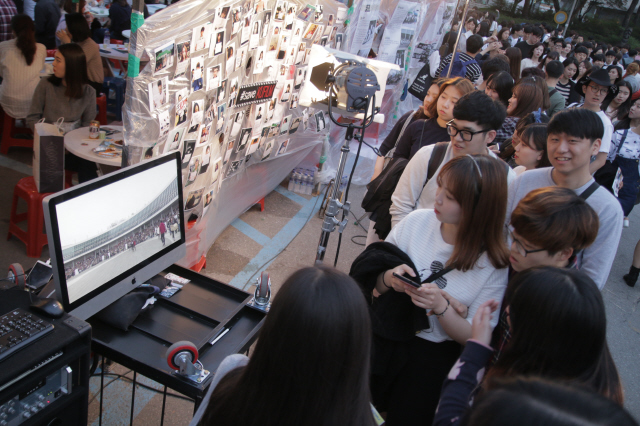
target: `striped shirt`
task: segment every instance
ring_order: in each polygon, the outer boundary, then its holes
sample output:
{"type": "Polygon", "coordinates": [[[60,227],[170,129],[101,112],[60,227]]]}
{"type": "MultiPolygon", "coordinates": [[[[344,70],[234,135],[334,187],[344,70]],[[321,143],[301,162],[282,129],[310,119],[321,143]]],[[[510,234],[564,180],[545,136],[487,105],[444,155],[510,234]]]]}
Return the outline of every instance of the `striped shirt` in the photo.
{"type": "Polygon", "coordinates": [[[7,114],[15,118],[25,118],[28,113],[34,91],[40,80],[40,71],[44,68],[44,64],[46,55],[46,50],[44,45],[37,43],[34,59],[31,65],[27,65],[26,61],[22,53],[16,45],[16,39],[0,42],[0,75],[3,79],[3,84],[0,85],[0,104],[7,114]]]}
{"type": "Polygon", "coordinates": [[[565,98],[565,106],[568,102],[572,86],[570,81],[565,84],[563,84],[558,81],[555,87],[558,92],[565,98]]]}
{"type": "MultiPolygon", "coordinates": [[[[466,65],[466,70],[465,77],[472,82],[474,82],[478,79],[481,74],[481,69],[478,63],[476,62],[466,65]]],[[[452,54],[450,54],[442,60],[438,69],[436,72],[436,77],[440,77],[440,74],[447,65],[451,62],[452,54]]],[[[465,53],[461,52],[457,53],[458,57],[462,62],[466,62],[475,59],[465,53]]]]}

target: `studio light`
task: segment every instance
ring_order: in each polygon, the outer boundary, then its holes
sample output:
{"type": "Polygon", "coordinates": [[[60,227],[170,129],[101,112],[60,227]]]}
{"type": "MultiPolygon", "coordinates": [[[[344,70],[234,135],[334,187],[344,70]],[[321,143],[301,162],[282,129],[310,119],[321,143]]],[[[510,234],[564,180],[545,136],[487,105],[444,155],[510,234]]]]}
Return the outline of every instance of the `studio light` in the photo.
{"type": "MultiPolygon", "coordinates": [[[[328,112],[330,97],[332,103],[331,107],[340,110],[335,112],[346,117],[362,119],[367,115],[370,117],[374,115],[374,108],[381,108],[387,77],[390,71],[400,69],[397,65],[375,60],[360,57],[344,52],[331,49],[317,45],[312,45],[308,68],[312,71],[307,73],[300,97],[300,105],[317,109],[328,112]],[[365,111],[365,97],[375,98],[375,103],[370,103],[369,109],[365,111]]],[[[374,122],[384,123],[384,115],[376,112],[374,122]]]]}

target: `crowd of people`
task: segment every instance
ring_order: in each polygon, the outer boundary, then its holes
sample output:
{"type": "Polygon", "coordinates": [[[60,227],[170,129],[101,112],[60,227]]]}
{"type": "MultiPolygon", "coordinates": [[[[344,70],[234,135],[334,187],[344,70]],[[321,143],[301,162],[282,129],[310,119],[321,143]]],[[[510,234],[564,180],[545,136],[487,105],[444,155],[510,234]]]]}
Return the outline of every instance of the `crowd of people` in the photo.
{"type": "Polygon", "coordinates": [[[169,232],[173,241],[179,237],[179,218],[177,213],[170,208],[135,229],[122,236],[102,247],[92,251],[78,258],[71,261],[65,262],[65,274],[67,279],[77,275],[90,268],[110,259],[128,250],[136,251],[136,246],[153,238],[159,238],[163,246],[166,245],[165,234],[169,232]]]}
{"type": "MultiPolygon", "coordinates": [[[[444,425],[571,424],[638,425],[625,410],[621,380],[607,344],[607,323],[602,295],[624,227],[638,194],[640,107],[634,102],[640,95],[635,85],[640,61],[628,46],[606,46],[582,40],[576,33],[565,39],[546,25],[523,26],[501,22],[489,13],[479,23],[473,15],[465,21],[460,49],[431,62],[432,79],[421,106],[398,119],[382,145],[366,200],[371,222],[365,250],[353,261],[348,277],[330,268],[308,268],[295,272],[279,290],[251,358],[236,354],[223,362],[191,425],[380,424],[377,413],[382,413],[387,425],[444,425]]],[[[637,247],[634,265],[624,279],[632,287],[640,271],[640,251],[637,247]]],[[[456,25],[444,42],[457,39],[456,25]]]]}
{"type": "MultiPolygon", "coordinates": [[[[126,0],[115,0],[109,3],[109,19],[103,24],[92,15],[86,4],[81,12],[77,11],[78,4],[70,0],[0,0],[0,105],[4,113],[33,129],[35,123],[42,119],[49,123],[54,123],[60,118],[64,118],[63,131],[88,126],[97,115],[96,96],[102,95],[105,76],[112,76],[110,66],[100,54],[99,43],[103,43],[107,30],[111,40],[125,41],[122,31],[131,28],[131,7],[126,0]],[[53,59],[53,74],[46,78],[41,78],[48,50],[53,59]]],[[[96,164],[67,153],[65,159],[66,170],[78,172],[78,181],[82,183],[97,177],[96,164]]]]}

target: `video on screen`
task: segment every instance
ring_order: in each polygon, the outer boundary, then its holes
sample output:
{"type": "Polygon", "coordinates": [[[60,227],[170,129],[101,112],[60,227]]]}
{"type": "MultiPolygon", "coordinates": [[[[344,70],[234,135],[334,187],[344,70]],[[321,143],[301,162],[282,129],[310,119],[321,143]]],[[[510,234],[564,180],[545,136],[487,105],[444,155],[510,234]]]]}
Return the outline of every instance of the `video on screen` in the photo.
{"type": "Polygon", "coordinates": [[[168,162],[56,205],[56,210],[69,302],[72,303],[174,243],[181,240],[180,212],[177,169],[174,162],[168,162]]]}

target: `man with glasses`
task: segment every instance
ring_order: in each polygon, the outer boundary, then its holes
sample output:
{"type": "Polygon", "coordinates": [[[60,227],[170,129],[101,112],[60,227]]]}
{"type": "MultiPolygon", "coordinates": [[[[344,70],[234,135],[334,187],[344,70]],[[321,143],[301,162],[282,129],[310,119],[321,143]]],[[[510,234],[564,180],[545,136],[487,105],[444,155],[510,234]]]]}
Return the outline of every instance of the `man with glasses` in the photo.
{"type": "Polygon", "coordinates": [[[612,91],[617,89],[617,86],[613,86],[606,69],[599,69],[576,83],[575,90],[584,96],[584,103],[573,103],[567,106],[567,108],[583,108],[597,113],[603,123],[604,129],[604,135],[602,139],[599,152],[591,163],[589,168],[592,175],[604,165],[610,149],[612,136],[614,129],[612,122],[601,109],[601,105],[607,95],[611,91],[614,96],[616,93],[612,91]]]}
{"type": "MultiPolygon", "coordinates": [[[[435,197],[437,186],[437,176],[443,165],[453,158],[469,154],[482,154],[497,157],[487,146],[493,141],[506,116],[505,108],[501,103],[492,99],[483,92],[477,91],[468,94],[460,98],[453,109],[453,118],[447,125],[447,130],[450,137],[450,142],[445,142],[445,146],[437,144],[424,147],[419,150],[408,163],[401,177],[391,198],[392,204],[389,211],[392,216],[392,227],[415,209],[434,209],[435,197]],[[437,158],[433,151],[446,149],[435,172],[431,178],[427,179],[429,167],[432,155],[437,158]]],[[[515,173],[505,163],[508,173],[508,183],[515,179],[515,173]]]]}
{"type": "MultiPolygon", "coordinates": [[[[623,213],[619,203],[611,193],[596,183],[589,171],[591,157],[598,153],[605,128],[595,112],[582,108],[569,108],[555,114],[548,125],[547,150],[552,167],[542,168],[527,171],[516,178],[509,188],[506,224],[512,224],[516,232],[513,236],[522,243],[527,250],[546,248],[531,237],[532,233],[523,233],[512,217],[521,201],[527,197],[530,192],[545,187],[556,186],[570,189],[589,204],[598,215],[599,226],[589,225],[598,230],[595,242],[577,254],[577,266],[590,276],[601,290],[605,285],[616,253],[622,230],[623,213]],[[532,239],[527,246],[523,240],[532,239]]],[[[563,238],[564,233],[558,233],[555,237],[559,240],[563,238]]],[[[564,216],[566,221],[573,221],[574,217],[564,216]]]]}
{"type": "Polygon", "coordinates": [[[596,239],[598,232],[598,215],[589,204],[570,189],[555,186],[541,188],[531,191],[520,201],[511,215],[511,225],[508,230],[511,242],[510,251],[510,263],[513,271],[518,272],[537,266],[548,266],[577,268],[577,253],[591,245],[596,239]]]}

